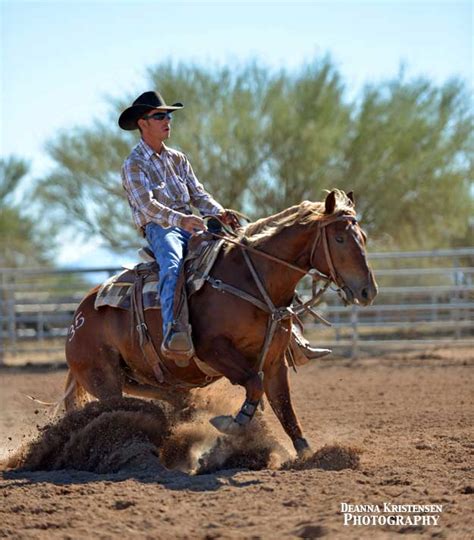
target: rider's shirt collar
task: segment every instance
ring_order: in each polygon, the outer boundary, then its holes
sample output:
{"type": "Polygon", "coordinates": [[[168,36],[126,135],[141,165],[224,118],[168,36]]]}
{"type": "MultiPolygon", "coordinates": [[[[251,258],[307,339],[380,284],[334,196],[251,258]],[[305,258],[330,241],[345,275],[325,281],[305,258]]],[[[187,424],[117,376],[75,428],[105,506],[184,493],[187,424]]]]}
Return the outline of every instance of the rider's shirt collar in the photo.
{"type": "Polygon", "coordinates": [[[159,154],[154,150],[142,139],[140,139],[140,141],[138,145],[146,158],[147,159],[151,159],[153,155],[155,155],[160,158],[164,157],[168,152],[168,150],[167,146],[163,143],[162,145],[162,149],[161,154],[159,154]]]}

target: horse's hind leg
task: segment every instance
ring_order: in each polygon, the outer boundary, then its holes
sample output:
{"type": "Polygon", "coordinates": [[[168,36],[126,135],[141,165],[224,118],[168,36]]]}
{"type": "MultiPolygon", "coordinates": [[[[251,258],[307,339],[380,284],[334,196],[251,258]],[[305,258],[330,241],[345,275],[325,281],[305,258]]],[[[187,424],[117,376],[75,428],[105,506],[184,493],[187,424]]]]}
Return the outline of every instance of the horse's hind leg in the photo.
{"type": "Polygon", "coordinates": [[[93,361],[80,371],[76,378],[86,391],[100,401],[105,401],[122,397],[122,376],[120,368],[120,355],[111,351],[107,351],[103,349],[100,354],[93,361]]]}
{"type": "Polygon", "coordinates": [[[74,377],[70,369],[67,375],[65,384],[65,388],[64,403],[66,412],[70,412],[79,408],[86,404],[89,400],[89,395],[83,387],[74,377]]]}
{"type": "Polygon", "coordinates": [[[76,407],[88,393],[100,401],[105,401],[122,397],[122,374],[120,364],[121,357],[119,353],[103,344],[100,348],[91,346],[87,351],[83,351],[78,347],[75,349],[67,349],[67,359],[71,374],[75,382],[75,387],[67,406],[76,407]]]}
{"type": "Polygon", "coordinates": [[[92,291],[81,303],[77,310],[69,330],[65,351],[68,366],[76,383],[75,391],[76,397],[75,401],[71,398],[70,405],[79,400],[86,392],[101,401],[122,397],[122,385],[121,354],[113,344],[116,338],[121,336],[116,314],[113,310],[109,312],[99,311],[94,308],[95,293],[92,291]]]}

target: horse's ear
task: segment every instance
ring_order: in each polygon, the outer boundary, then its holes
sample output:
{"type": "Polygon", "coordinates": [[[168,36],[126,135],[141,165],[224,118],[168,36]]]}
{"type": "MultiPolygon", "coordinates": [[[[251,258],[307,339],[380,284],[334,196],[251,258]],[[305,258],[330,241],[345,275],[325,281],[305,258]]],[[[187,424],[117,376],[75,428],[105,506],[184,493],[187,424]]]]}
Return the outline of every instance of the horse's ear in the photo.
{"type": "Polygon", "coordinates": [[[329,215],[333,213],[336,205],[336,193],[333,189],[326,197],[325,204],[325,213],[329,215]]]}
{"type": "Polygon", "coordinates": [[[351,201],[354,206],[355,206],[355,200],[354,196],[353,191],[351,191],[347,193],[347,196],[350,201],[351,201]]]}

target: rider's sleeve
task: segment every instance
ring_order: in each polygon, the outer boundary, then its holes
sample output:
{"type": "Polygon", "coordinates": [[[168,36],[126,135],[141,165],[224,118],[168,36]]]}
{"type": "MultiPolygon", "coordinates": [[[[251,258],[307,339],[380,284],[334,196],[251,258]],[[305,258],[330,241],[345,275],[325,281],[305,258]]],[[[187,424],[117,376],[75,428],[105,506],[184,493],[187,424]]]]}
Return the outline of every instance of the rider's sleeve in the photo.
{"type": "Polygon", "coordinates": [[[174,226],[181,226],[181,219],[187,215],[172,209],[158,201],[153,195],[148,177],[140,165],[135,161],[127,160],[122,167],[122,183],[128,197],[130,204],[134,210],[139,212],[144,219],[143,222],[155,222],[165,227],[174,226]]]}
{"type": "Polygon", "coordinates": [[[224,211],[224,208],[205,190],[203,186],[196,177],[194,172],[188,159],[186,158],[183,165],[186,181],[193,206],[199,210],[204,215],[211,215],[218,214],[224,211]]]}

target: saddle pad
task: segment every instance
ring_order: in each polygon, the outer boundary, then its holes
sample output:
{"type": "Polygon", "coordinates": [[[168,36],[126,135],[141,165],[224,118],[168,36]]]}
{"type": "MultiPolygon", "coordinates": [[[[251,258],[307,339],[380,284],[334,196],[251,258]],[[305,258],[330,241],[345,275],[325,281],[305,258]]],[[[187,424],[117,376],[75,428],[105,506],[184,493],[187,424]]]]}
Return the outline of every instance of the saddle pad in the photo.
{"type": "MultiPolygon", "coordinates": [[[[98,291],[94,305],[95,309],[106,306],[129,310],[131,306],[131,293],[134,282],[135,269],[139,268],[140,272],[144,275],[143,294],[143,306],[145,310],[152,309],[161,309],[160,300],[158,292],[158,275],[159,269],[155,261],[150,263],[140,263],[133,269],[127,269],[120,273],[111,277],[101,285],[98,291]]],[[[197,291],[204,285],[206,277],[210,272],[225,240],[218,241],[203,241],[190,250],[185,262],[186,274],[186,286],[189,297],[197,291]]]]}
{"type": "MultiPolygon", "coordinates": [[[[129,310],[131,306],[131,291],[134,283],[130,279],[130,270],[124,270],[123,272],[110,278],[102,284],[98,291],[94,305],[95,309],[106,306],[129,310]]],[[[158,277],[153,278],[147,278],[143,286],[143,306],[145,310],[150,309],[161,309],[158,291],[158,277]]]]}

